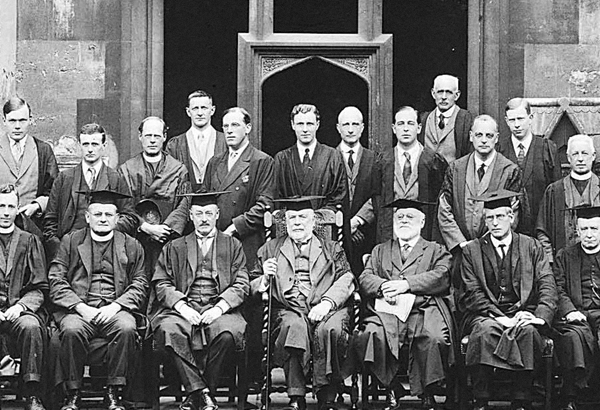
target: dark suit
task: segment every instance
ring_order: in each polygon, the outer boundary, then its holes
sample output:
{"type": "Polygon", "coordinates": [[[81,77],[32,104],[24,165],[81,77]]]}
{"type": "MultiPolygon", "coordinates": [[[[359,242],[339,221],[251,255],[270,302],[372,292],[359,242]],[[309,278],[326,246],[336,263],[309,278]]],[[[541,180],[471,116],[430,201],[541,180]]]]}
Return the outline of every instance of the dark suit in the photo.
{"type": "MultiPolygon", "coordinates": [[[[455,137],[456,159],[468,154],[472,151],[473,147],[469,139],[469,134],[473,121],[473,117],[470,112],[457,106],[458,112],[456,115],[456,120],[454,129],[455,137]]],[[[420,117],[422,126],[421,131],[417,138],[420,143],[425,146],[425,141],[426,125],[431,115],[435,113],[435,110],[422,113],[420,117]]],[[[438,119],[432,118],[437,123],[438,119]]],[[[450,130],[444,130],[448,132],[450,130]]]]}
{"type": "MultiPolygon", "coordinates": [[[[198,178],[194,170],[193,161],[190,155],[190,152],[187,140],[187,135],[188,132],[178,135],[169,139],[166,146],[166,151],[177,160],[183,163],[188,171],[192,189],[192,192],[196,192],[200,187],[202,185],[197,182],[198,178]]],[[[227,151],[227,146],[225,137],[222,132],[217,131],[213,157],[227,151]]]]}
{"type": "MultiPolygon", "coordinates": [[[[522,167],[522,183],[527,199],[524,203],[524,209],[520,216],[517,230],[522,233],[535,237],[535,227],[540,206],[543,199],[545,188],[553,182],[561,178],[561,169],[558,157],[556,146],[554,142],[542,136],[533,135],[533,137],[522,167]]],[[[496,147],[498,152],[502,154],[508,159],[517,164],[517,154],[514,149],[511,136],[500,139],[496,147]]]]}
{"type": "MultiPolygon", "coordinates": [[[[67,169],[59,174],[51,190],[46,214],[44,218],[44,238],[49,259],[52,259],[56,252],[61,238],[72,229],[76,218],[79,201],[87,201],[86,195],[78,193],[82,182],[86,186],[81,163],[73,168],[67,169]]],[[[96,180],[94,190],[108,190],[130,195],[130,191],[126,181],[117,171],[103,164],[96,180]]],[[[133,235],[138,225],[138,219],[135,214],[132,198],[118,200],[119,216],[116,229],[133,235]]]]}
{"type": "Polygon", "coordinates": [[[149,283],[144,266],[144,252],[140,243],[134,238],[114,230],[114,236],[109,246],[113,263],[114,301],[123,308],[104,325],[95,325],[84,321],[82,317],[72,310],[79,303],[88,303],[90,296],[89,292],[94,272],[92,268],[95,243],[92,239],[88,227],[65,235],[61,241],[58,251],[50,266],[49,274],[50,288],[50,299],[57,307],[54,316],[59,328],[60,349],[57,360],[56,383],[65,382],[67,389],[77,389],[81,387],[87,350],[91,339],[99,336],[105,338],[109,341],[106,360],[108,367],[108,385],[125,385],[131,374],[136,342],[138,336],[136,322],[132,313],[141,313],[146,305],[149,283]]]}

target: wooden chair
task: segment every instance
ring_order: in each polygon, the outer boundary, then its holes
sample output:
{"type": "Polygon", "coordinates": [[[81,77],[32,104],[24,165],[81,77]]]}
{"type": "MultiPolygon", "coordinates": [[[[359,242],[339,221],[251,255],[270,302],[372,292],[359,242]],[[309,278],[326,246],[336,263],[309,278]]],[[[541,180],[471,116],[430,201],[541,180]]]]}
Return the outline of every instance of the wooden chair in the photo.
{"type": "MultiPolygon", "coordinates": [[[[344,239],[343,230],[343,214],[341,210],[341,205],[338,205],[337,210],[321,209],[315,211],[316,217],[315,234],[323,238],[337,240],[341,247],[344,239]]],[[[261,400],[263,408],[270,399],[265,392],[286,393],[286,385],[273,385],[271,375],[272,368],[267,369],[267,363],[271,363],[267,356],[268,349],[266,344],[267,336],[270,330],[269,321],[268,296],[266,291],[262,296],[263,304],[263,321],[262,338],[264,347],[263,360],[262,364],[264,371],[263,385],[261,391],[261,400]]],[[[267,207],[264,218],[266,241],[287,234],[287,230],[284,211],[278,210],[273,212],[267,207]]],[[[358,374],[352,374],[350,387],[344,384],[340,387],[337,403],[343,403],[343,394],[349,394],[351,399],[351,409],[356,410],[358,399],[358,374]]],[[[351,321],[350,328],[352,334],[357,327],[360,310],[360,298],[357,289],[347,303],[351,303],[350,316],[351,321]]]]}

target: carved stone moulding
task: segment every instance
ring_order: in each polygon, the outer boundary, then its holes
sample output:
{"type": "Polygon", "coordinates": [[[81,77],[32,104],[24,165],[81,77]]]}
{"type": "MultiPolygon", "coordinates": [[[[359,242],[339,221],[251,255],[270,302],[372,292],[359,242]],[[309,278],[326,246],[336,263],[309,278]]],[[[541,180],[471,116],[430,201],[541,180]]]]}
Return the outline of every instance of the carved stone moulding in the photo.
{"type": "Polygon", "coordinates": [[[291,57],[287,56],[260,55],[261,81],[262,81],[274,74],[281,71],[314,58],[318,58],[322,60],[348,70],[360,76],[369,84],[370,64],[370,56],[340,57],[334,57],[318,54],[312,55],[308,55],[291,57]]]}

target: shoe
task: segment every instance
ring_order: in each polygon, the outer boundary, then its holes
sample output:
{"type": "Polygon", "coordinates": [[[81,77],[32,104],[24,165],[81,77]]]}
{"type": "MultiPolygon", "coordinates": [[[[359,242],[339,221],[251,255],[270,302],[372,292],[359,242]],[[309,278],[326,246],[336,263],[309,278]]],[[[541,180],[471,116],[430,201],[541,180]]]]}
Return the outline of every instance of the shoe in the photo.
{"type": "Polygon", "coordinates": [[[119,396],[118,390],[116,386],[108,386],[107,389],[105,400],[107,410],[125,410],[125,408],[120,401],[119,396]]]}
{"type": "Polygon", "coordinates": [[[568,401],[562,408],[561,406],[561,410],[577,410],[577,406],[575,401],[571,400],[572,401],[568,401]]]}
{"type": "Polygon", "coordinates": [[[475,401],[473,406],[473,410],[487,410],[488,408],[487,403],[479,402],[475,401]]]}
{"type": "Polygon", "coordinates": [[[200,395],[198,392],[191,392],[186,398],[180,405],[178,410],[200,410],[201,406],[201,402],[200,395]]]}
{"type": "Polygon", "coordinates": [[[207,389],[200,391],[200,398],[204,404],[202,407],[202,410],[217,410],[218,406],[214,397],[213,397],[208,389],[207,389]]]}
{"type": "Polygon", "coordinates": [[[294,396],[290,398],[290,401],[287,407],[285,407],[285,410],[306,410],[306,401],[304,397],[298,396],[294,396]]]}
{"type": "Polygon", "coordinates": [[[40,399],[36,396],[31,396],[27,398],[25,405],[25,410],[45,410],[45,408],[42,403],[40,399]]]}
{"type": "Polygon", "coordinates": [[[399,407],[399,403],[396,397],[394,390],[390,388],[387,393],[386,401],[386,405],[383,410],[394,410],[398,408],[399,407]]]}
{"type": "Polygon", "coordinates": [[[71,390],[67,395],[66,400],[65,398],[65,403],[61,408],[60,410],[79,410],[80,400],[81,399],[79,390],[71,390]]]}
{"type": "Polygon", "coordinates": [[[430,394],[427,394],[422,396],[421,401],[422,399],[422,409],[427,410],[436,410],[436,402],[434,396],[430,394]]]}

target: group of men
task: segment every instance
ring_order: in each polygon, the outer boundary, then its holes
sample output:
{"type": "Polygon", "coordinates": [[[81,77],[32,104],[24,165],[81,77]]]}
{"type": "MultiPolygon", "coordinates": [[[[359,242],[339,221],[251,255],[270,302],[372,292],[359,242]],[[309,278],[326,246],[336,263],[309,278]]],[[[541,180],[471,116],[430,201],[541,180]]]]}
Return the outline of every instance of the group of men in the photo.
{"type": "Polygon", "coordinates": [[[230,108],[223,113],[221,133],[211,125],[216,108],[210,95],[201,90],[189,94],[186,109],[191,128],[167,141],[167,126],[160,117],[146,117],[138,127],[142,152],[113,170],[102,160],[108,139],[103,126],[88,123],[79,130],[82,163],[60,172],[50,146],[29,134],[31,106],[16,96],[2,107],[7,132],[0,140],[0,292],[0,333],[8,336],[8,351],[21,357],[21,374],[27,409],[43,410],[39,395],[48,336],[46,326],[51,315],[57,325],[54,382],[63,386],[67,396],[62,410],[79,410],[84,366],[92,339],[105,338],[107,377],[106,402],[109,410],[122,410],[121,391],[131,380],[140,337],[154,336],[156,345],[170,356],[187,393],[182,410],[217,410],[214,395],[220,374],[232,352],[246,348],[260,355],[260,314],[256,314],[258,294],[269,291],[273,296],[273,360],[284,368],[291,410],[304,410],[307,378],[310,372],[320,409],[333,409],[340,384],[349,371],[367,370],[388,390],[386,410],[396,409],[402,390],[397,377],[406,361],[411,393],[421,398],[424,409],[436,409],[434,394],[445,388],[455,359],[457,336],[470,335],[465,361],[473,377],[474,409],[486,409],[493,369],[518,372],[513,384],[513,408],[529,408],[533,379],[543,335],[557,340],[558,361],[566,373],[563,391],[564,409],[575,410],[579,390],[588,384],[597,348],[600,274],[600,180],[591,172],[595,154],[593,139],[582,134],[571,137],[566,148],[571,172],[563,179],[554,142],[532,133],[532,107],[522,97],[508,101],[504,117],[512,135],[499,139],[498,123],[489,115],[473,116],[455,104],[461,94],[456,76],[439,75],[430,90],[437,109],[421,115],[410,106],[399,107],[393,120],[394,149],[381,154],[362,146],[363,115],[355,106],[340,111],[337,126],[342,142],[335,148],[318,143],[319,111],[313,104],[298,104],[289,116],[297,143],[271,157],[250,144],[251,117],[243,107],[230,108]],[[344,211],[344,246],[314,234],[319,208],[344,211]],[[267,209],[284,209],[287,234],[265,243],[263,218],[267,209]],[[358,333],[350,334],[348,300],[357,288],[365,299],[366,311],[358,333]],[[149,333],[140,336],[137,323],[148,317],[149,333]]]}

